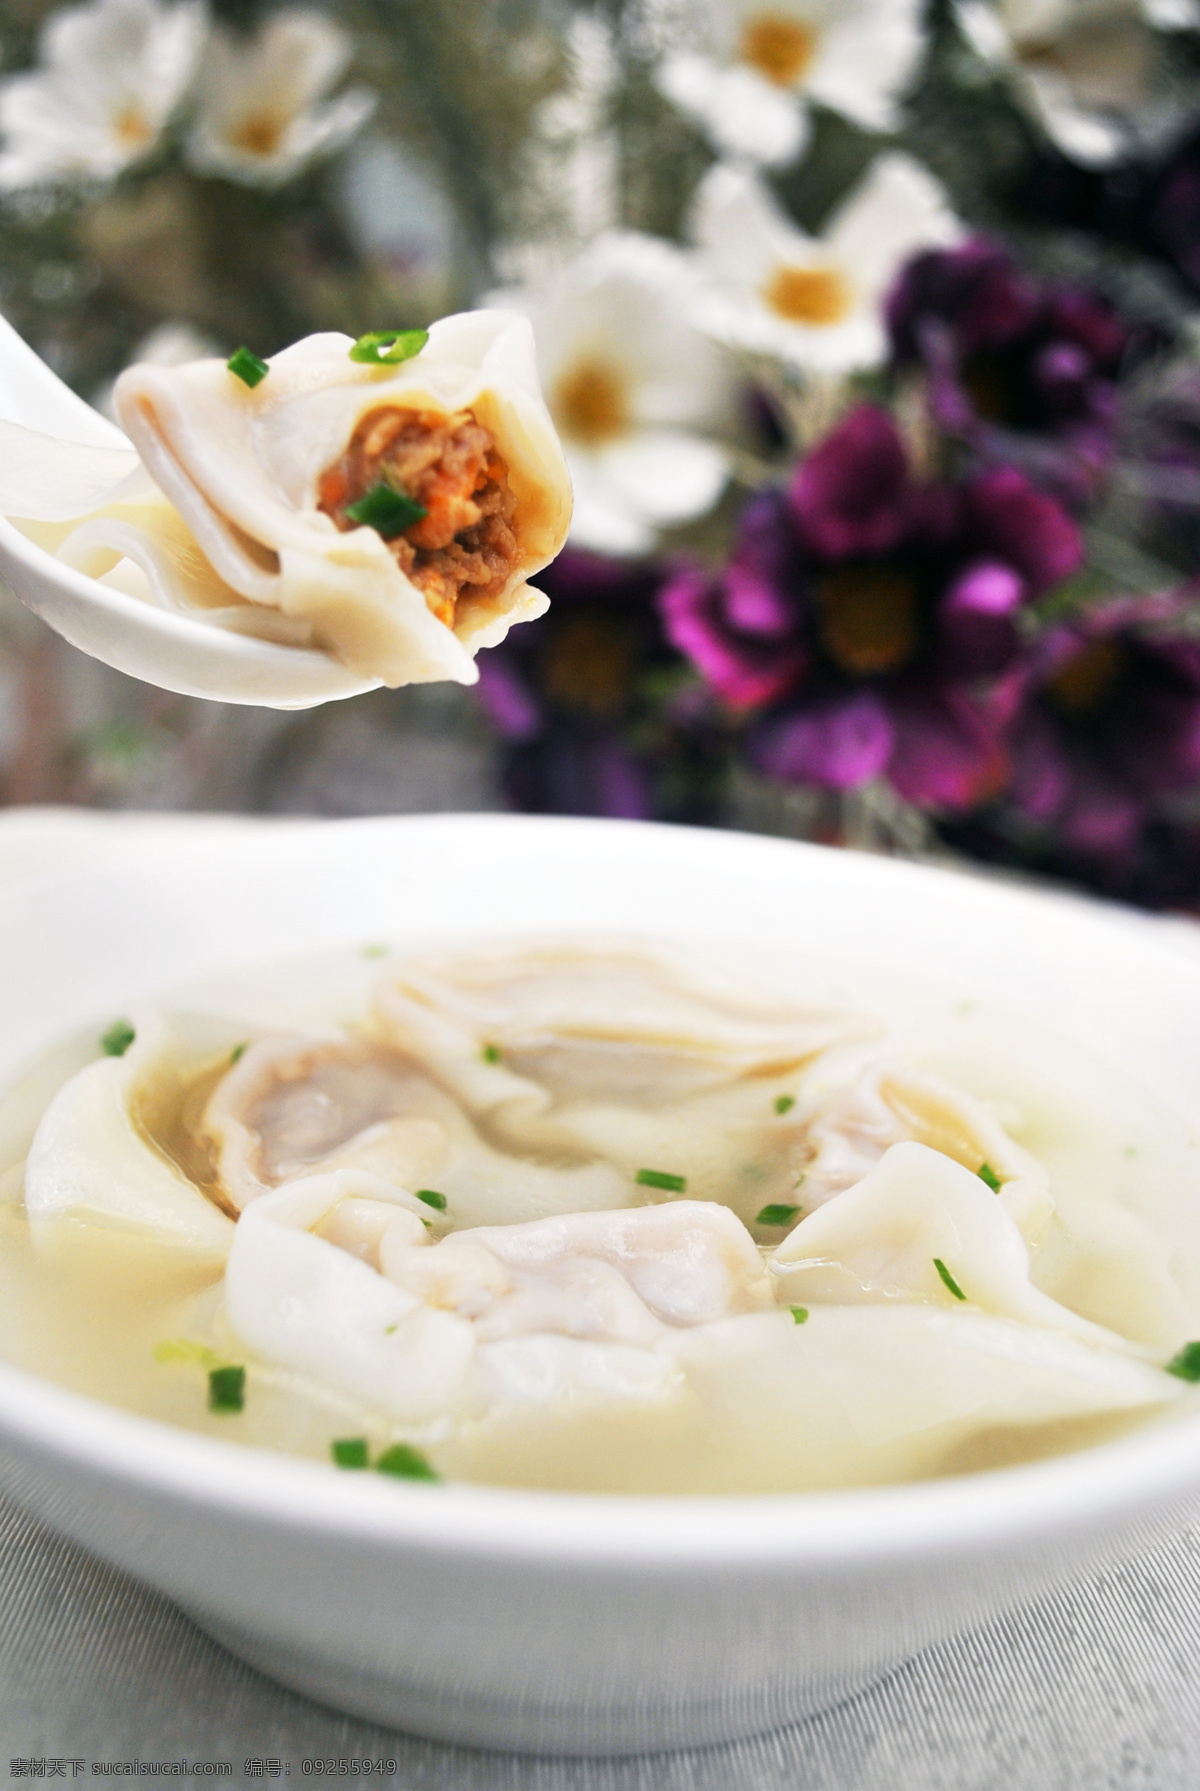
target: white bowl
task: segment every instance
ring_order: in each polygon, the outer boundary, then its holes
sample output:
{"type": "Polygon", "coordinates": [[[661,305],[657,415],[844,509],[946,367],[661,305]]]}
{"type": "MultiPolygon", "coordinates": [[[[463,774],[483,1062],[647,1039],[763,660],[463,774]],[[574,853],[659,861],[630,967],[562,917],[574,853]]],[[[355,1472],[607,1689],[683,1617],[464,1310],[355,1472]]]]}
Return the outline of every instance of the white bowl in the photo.
{"type": "MultiPolygon", "coordinates": [[[[1099,1448],[1033,1465],[918,1485],[820,1495],[688,1499],[566,1495],[337,1476],[321,1465],[234,1446],[137,1418],[7,1368],[0,1369],[0,1482],[66,1534],[171,1596],[208,1631],[278,1680],[328,1703],[407,1730],[467,1743],[555,1752],[621,1752],[718,1741],[783,1723],[840,1699],[922,1647],[979,1622],[1161,1529],[1200,1488],[1200,1418],[1190,1417],[1099,1448]]],[[[1200,969],[1106,911],[904,864],[752,837],[615,823],[480,816],[335,823],[206,824],[194,839],[170,823],[88,868],[0,889],[0,1078],[61,1033],[170,987],[256,959],[384,937],[625,930],[791,948],[800,937],[889,970],[916,971],[1013,1004],[1104,1051],[1186,1111],[1200,1104],[1200,969]]]]}

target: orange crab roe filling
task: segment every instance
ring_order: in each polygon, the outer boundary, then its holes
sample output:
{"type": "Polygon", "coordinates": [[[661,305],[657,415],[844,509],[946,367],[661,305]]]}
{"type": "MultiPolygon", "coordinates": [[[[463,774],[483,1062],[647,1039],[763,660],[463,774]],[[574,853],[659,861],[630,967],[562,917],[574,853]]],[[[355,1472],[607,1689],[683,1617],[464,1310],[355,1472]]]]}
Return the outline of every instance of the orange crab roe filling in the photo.
{"type": "Polygon", "coordinates": [[[431,612],[451,629],[455,625],[457,603],[466,596],[485,599],[501,593],[517,561],[517,540],[512,524],[516,502],[508,482],[508,468],[491,435],[467,409],[448,415],[388,407],[373,411],[361,420],[343,456],[323,473],[318,488],[318,506],[344,532],[360,526],[345,513],[376,486],[383,483],[421,503],[428,514],[385,542],[401,569],[421,591],[431,612]]]}

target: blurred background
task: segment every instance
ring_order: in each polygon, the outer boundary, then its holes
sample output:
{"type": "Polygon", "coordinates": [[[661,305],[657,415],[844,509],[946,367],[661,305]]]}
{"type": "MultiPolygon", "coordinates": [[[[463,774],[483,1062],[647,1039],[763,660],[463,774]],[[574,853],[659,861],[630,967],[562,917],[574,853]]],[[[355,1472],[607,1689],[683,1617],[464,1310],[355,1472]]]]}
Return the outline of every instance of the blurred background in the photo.
{"type": "Polygon", "coordinates": [[[480,659],[480,684],[383,691],[297,715],[205,704],[139,684],[82,658],[0,589],[0,802],[327,815],[491,808],[683,820],[1011,866],[1152,907],[1200,906],[1200,7],[1195,0],[562,0],[345,0],[319,8],[182,0],[6,0],[0,15],[0,310],[73,388],[102,409],[123,366],[248,348],[265,356],[310,331],[406,328],[494,297],[532,317],[545,388],[576,480],[576,519],[568,549],[542,578],[552,610],[480,659]]]}

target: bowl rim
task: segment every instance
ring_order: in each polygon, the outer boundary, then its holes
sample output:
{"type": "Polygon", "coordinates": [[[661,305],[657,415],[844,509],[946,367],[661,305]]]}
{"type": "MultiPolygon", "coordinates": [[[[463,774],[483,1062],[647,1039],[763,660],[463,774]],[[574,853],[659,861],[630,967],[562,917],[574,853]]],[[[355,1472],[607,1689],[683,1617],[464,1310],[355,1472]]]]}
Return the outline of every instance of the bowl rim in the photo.
{"type": "MultiPolygon", "coordinates": [[[[960,1558],[1050,1539],[1068,1526],[1102,1527],[1157,1511],[1200,1488],[1200,1413],[1157,1421],[1115,1440],[1030,1463],[931,1480],[814,1492],[699,1495],[579,1493],[453,1482],[435,1486],[340,1472],[330,1465],[195,1432],[130,1412],[0,1361],[0,1439],[52,1471],[86,1476],[255,1524],[324,1533],[325,1539],[469,1556],[478,1560],[571,1561],[580,1567],[708,1574],[723,1570],[838,1571],[851,1566],[960,1558]]],[[[965,901],[1077,913],[1113,944],[1140,945],[1187,981],[1189,961],[1139,916],[1094,900],[965,876],[936,867],[773,838],[647,823],[486,813],[327,820],[197,816],[207,847],[226,820],[231,843],[341,828],[359,831],[475,828],[696,839],[732,852],[782,848],[855,864],[854,876],[933,880],[944,890],[955,884],[965,901]]],[[[137,816],[138,834],[120,850],[121,874],[162,856],[151,817],[137,816]]],[[[9,885],[27,891],[78,879],[79,870],[59,868],[9,885]]],[[[182,816],[163,815],[172,857],[179,852],[182,816]]],[[[1200,987],[1200,955],[1189,972],[1200,987]]]]}

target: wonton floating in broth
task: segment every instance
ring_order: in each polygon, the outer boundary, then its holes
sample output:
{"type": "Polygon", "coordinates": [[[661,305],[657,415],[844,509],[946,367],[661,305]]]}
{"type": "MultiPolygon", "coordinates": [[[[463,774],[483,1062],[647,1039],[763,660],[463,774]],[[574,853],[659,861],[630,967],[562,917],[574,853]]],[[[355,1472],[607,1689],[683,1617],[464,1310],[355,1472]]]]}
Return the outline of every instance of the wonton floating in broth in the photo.
{"type": "Polygon", "coordinates": [[[63,1232],[164,1246],[210,1291],[181,1308],[186,1335],[168,1343],[202,1392],[201,1364],[236,1363],[246,1374],[240,1434],[318,1450],[354,1428],[353,1448],[465,1477],[636,1490],[764,1490],[866,1483],[946,1471],[978,1449],[1036,1453],[1169,1406],[1184,1384],[1163,1368],[1192,1318],[1177,1287],[1161,1341],[1145,1340],[1144,1311],[1165,1271],[1147,1241],[1125,1327],[1054,1297],[1097,1244],[1056,1217],[1056,1180],[983,1100],[899,1058],[883,1026],[851,1010],[769,998],[656,949],[566,945],[482,947],[388,963],[358,1018],[315,1011],[311,1031],[248,1030],[237,1017],[135,1014],[131,1048],[77,1072],[49,1103],[27,1156],[24,1211],[44,1260],[62,1247],[63,1232]]]}

